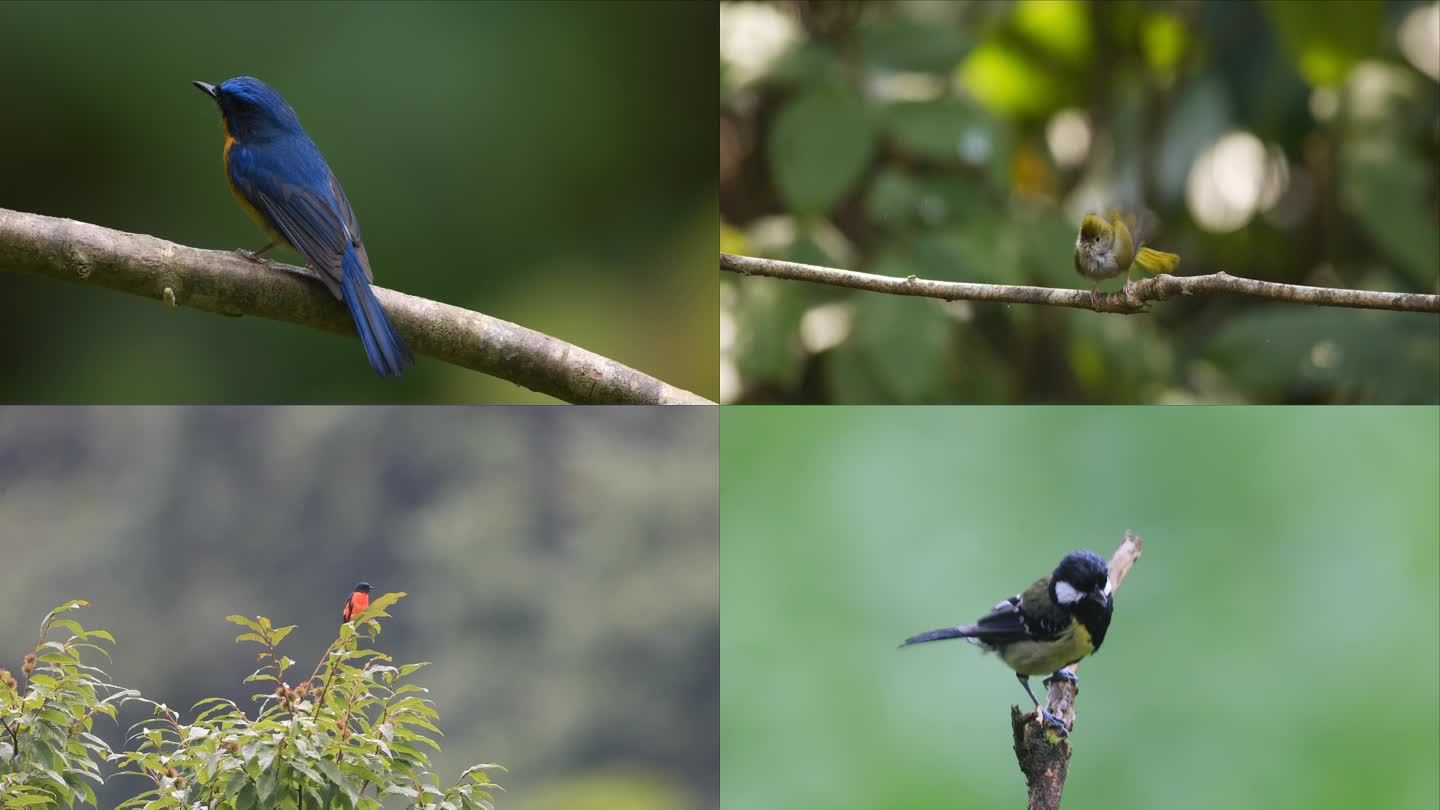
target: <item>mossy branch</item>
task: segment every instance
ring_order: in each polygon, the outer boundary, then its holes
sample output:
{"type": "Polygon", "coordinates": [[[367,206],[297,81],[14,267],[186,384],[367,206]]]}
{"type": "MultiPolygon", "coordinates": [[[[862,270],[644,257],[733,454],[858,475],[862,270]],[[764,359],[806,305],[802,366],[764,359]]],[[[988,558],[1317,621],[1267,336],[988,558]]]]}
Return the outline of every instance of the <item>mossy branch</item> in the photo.
{"type": "MultiPolygon", "coordinates": [[[[1072,747],[1069,739],[1060,737],[1040,720],[1036,711],[1022,713],[1019,707],[1011,705],[1011,720],[1015,754],[1028,786],[1028,810],[1058,810],[1068,770],[1072,747]]],[[[1117,590],[1142,552],[1143,539],[1128,530],[1109,563],[1108,569],[1113,591],[1117,590]]],[[[1073,682],[1058,680],[1048,686],[1047,710],[1060,717],[1073,729],[1075,721],[1075,701],[1079,687],[1073,682]]],[[[1072,672],[1078,668],[1078,664],[1068,668],[1072,672]]]]}
{"type": "MultiPolygon", "coordinates": [[[[293,266],[247,260],[232,252],[193,248],[146,235],[126,233],[91,224],[0,208],[0,271],[28,272],[64,281],[98,286],[163,302],[168,307],[183,307],[224,315],[249,315],[349,335],[356,334],[347,310],[309,271],[293,266]]],[[[490,316],[376,286],[377,297],[413,352],[491,375],[570,403],[710,404],[708,400],[565,341],[490,316]]]]}
{"type": "Polygon", "coordinates": [[[1148,303],[1177,297],[1220,294],[1312,305],[1397,311],[1440,313],[1440,295],[1326,288],[1262,281],[1234,276],[1224,272],[1194,276],[1158,275],[1137,280],[1125,291],[1099,294],[1092,303],[1090,290],[928,280],[912,276],[901,278],[827,267],[721,253],[720,270],[746,275],[806,282],[886,294],[933,298],[948,301],[963,300],[1058,306],[1121,314],[1134,314],[1148,311],[1148,303]]]}

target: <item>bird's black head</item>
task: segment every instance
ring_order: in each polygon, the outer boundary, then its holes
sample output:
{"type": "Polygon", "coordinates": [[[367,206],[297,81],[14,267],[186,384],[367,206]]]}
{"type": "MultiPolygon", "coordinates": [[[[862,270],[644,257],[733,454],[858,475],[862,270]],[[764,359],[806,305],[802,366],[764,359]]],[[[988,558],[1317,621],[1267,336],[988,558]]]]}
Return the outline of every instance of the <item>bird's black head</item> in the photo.
{"type": "Polygon", "coordinates": [[[220,110],[228,132],[233,138],[243,141],[293,133],[303,132],[295,112],[280,94],[260,80],[245,75],[227,80],[218,86],[196,81],[191,83],[212,98],[220,110]]]}
{"type": "Polygon", "coordinates": [[[1065,556],[1052,574],[1050,586],[1051,598],[1061,605],[1073,606],[1082,599],[1088,599],[1103,604],[1108,604],[1110,597],[1110,588],[1107,565],[1103,559],[1093,552],[1080,549],[1065,556]]]}
{"type": "Polygon", "coordinates": [[[368,593],[371,591],[371,585],[367,582],[361,581],[355,585],[354,591],[368,593]]]}
{"type": "Polygon", "coordinates": [[[1079,623],[1088,631],[1093,648],[1092,653],[1099,650],[1105,638],[1113,611],[1111,588],[1106,562],[1092,551],[1082,550],[1068,554],[1053,572],[1049,587],[1051,599],[1070,612],[1079,623]]]}

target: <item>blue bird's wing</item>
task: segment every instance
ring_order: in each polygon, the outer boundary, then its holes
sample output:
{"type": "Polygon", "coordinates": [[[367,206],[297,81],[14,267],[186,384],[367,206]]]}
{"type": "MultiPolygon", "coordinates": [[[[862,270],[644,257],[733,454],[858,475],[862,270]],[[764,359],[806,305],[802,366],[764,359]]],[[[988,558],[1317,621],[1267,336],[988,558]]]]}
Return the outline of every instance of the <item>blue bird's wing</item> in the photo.
{"type": "Polygon", "coordinates": [[[227,147],[227,165],[233,188],[247,201],[266,226],[302,255],[331,293],[346,304],[373,369],[382,376],[397,375],[413,363],[413,357],[385,312],[371,286],[373,276],[354,213],[340,185],[311,141],[303,136],[282,142],[270,141],[257,148],[238,145],[227,147]]]}
{"type": "Polygon", "coordinates": [[[341,297],[344,255],[348,249],[353,249],[368,280],[374,280],[353,211],[338,182],[323,161],[313,166],[278,165],[273,167],[264,165],[252,154],[236,155],[231,164],[231,178],[234,185],[287,242],[306,258],[312,268],[337,298],[341,297]],[[304,178],[323,177],[320,182],[294,182],[286,178],[304,178]]]}
{"type": "Polygon", "coordinates": [[[342,261],[348,242],[340,219],[329,202],[307,188],[281,183],[269,188],[256,190],[254,200],[256,207],[273,222],[277,229],[296,250],[305,256],[311,266],[337,297],[342,276],[342,261]]]}
{"type": "Polygon", "coordinates": [[[327,169],[328,179],[332,195],[337,204],[338,212],[351,237],[351,243],[357,254],[362,267],[368,280],[373,283],[373,274],[363,242],[358,223],[348,200],[337,178],[327,169]]]}

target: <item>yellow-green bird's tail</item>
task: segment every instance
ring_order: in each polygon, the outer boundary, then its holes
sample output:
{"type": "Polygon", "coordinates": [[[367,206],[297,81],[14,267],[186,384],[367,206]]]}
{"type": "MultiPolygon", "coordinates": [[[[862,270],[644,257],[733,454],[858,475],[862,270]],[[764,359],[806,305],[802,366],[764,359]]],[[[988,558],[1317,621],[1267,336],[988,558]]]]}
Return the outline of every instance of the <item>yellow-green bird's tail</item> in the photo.
{"type": "Polygon", "coordinates": [[[1180,258],[1179,254],[1157,251],[1147,247],[1142,247],[1135,256],[1134,263],[1151,274],[1159,274],[1164,273],[1173,274],[1180,264],[1180,258]]]}

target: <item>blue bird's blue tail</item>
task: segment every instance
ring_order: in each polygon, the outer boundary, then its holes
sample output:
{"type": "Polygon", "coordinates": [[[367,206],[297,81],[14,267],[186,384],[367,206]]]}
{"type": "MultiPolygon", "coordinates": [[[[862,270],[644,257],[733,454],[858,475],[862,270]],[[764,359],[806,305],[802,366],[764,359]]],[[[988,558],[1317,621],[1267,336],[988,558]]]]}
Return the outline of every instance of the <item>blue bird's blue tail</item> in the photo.
{"type": "Polygon", "coordinates": [[[372,368],[382,377],[398,375],[413,363],[413,357],[382,308],[358,259],[353,250],[347,250],[343,257],[342,297],[350,312],[372,368]]]}

